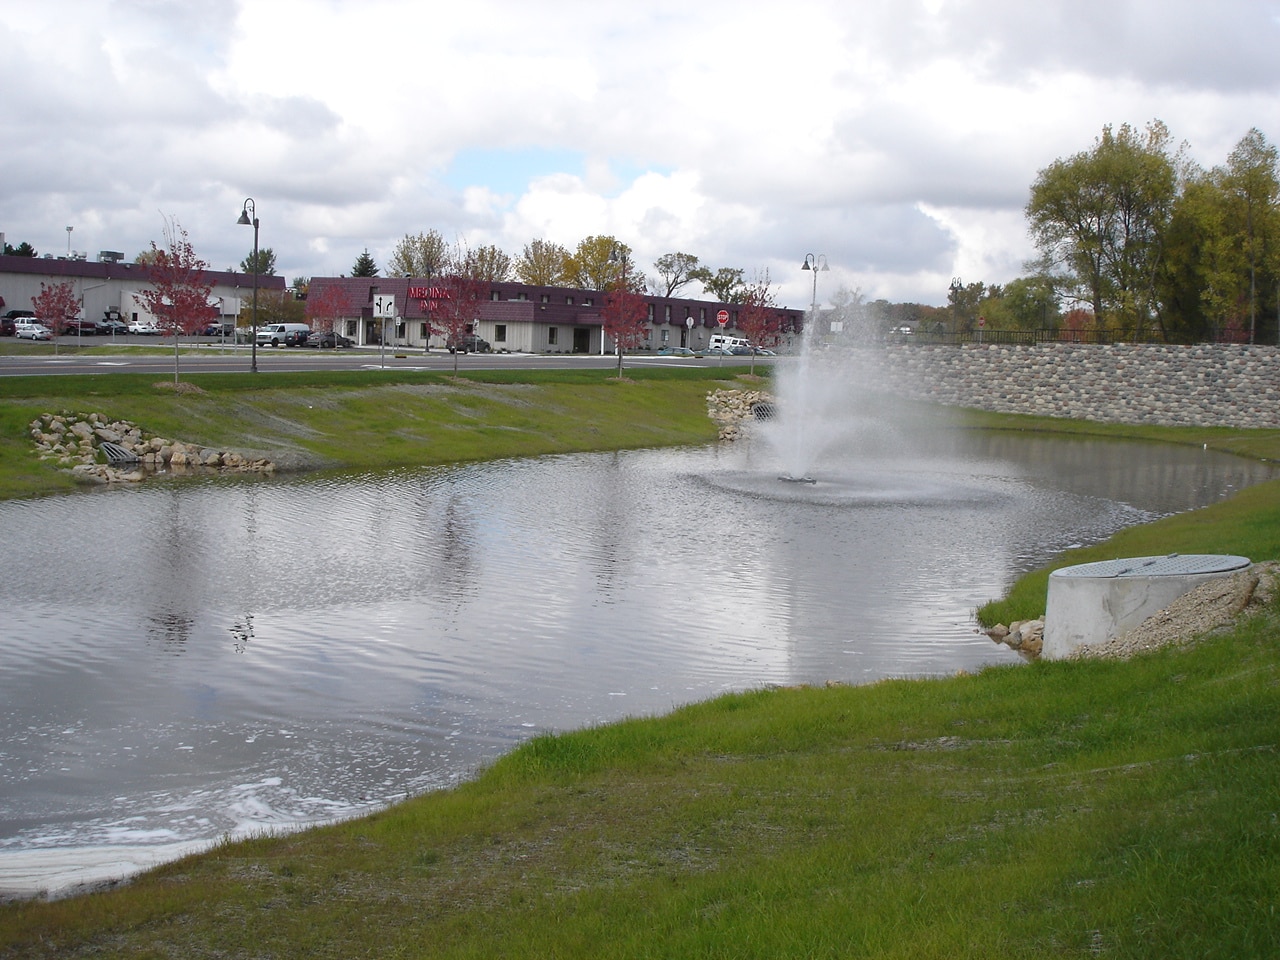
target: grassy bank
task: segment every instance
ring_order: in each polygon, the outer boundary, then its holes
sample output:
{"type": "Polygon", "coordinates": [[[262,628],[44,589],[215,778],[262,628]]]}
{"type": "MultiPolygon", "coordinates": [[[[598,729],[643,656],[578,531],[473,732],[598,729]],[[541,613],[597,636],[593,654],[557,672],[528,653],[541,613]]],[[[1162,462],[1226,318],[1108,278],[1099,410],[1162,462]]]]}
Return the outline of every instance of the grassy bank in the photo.
{"type": "MultiPolygon", "coordinates": [[[[286,837],[237,843],[164,867],[117,889],[67,901],[0,906],[0,957],[878,957],[1268,957],[1280,954],[1280,612],[1270,609],[1227,635],[1128,662],[1040,663],[936,681],[890,681],[859,688],[769,690],[729,696],[672,713],[529,742],[465,786],[415,799],[369,818],[286,837]]],[[[543,404],[594,407],[595,444],[632,438],[639,444],[707,439],[703,398],[713,381],[676,379],[610,383],[558,374],[546,379],[425,382],[291,383],[288,389],[210,382],[204,398],[159,396],[147,383],[65,398],[52,409],[103,409],[163,432],[189,421],[213,444],[257,437],[335,466],[347,462],[331,421],[411,395],[421,421],[376,426],[368,443],[403,457],[478,449],[509,456],[506,444],[575,442],[544,424],[543,404]],[[456,436],[502,416],[514,421],[479,442],[456,436]]],[[[1272,482],[1220,505],[1133,531],[1097,548],[1106,555],[1211,549],[1266,559],[1280,558],[1280,486],[1272,482]]],[[[1249,448],[1252,455],[1280,458],[1280,439],[1250,432],[1151,431],[974,415],[966,423],[991,429],[1043,428],[1249,448]]],[[[1008,603],[1033,603],[1036,574],[1018,584],[1008,603]]],[[[0,394],[7,408],[37,399],[0,394]]],[[[3,443],[21,443],[4,424],[3,443]]]]}
{"type": "Polygon", "coordinates": [[[460,374],[378,371],[294,373],[269,375],[220,374],[183,377],[200,392],[175,393],[163,377],[113,374],[100,376],[0,378],[0,499],[72,490],[75,482],[52,465],[36,462],[26,428],[37,414],[58,411],[96,412],[133,421],[152,434],[267,456],[287,469],[373,469],[554,453],[669,445],[713,441],[716,429],[706,415],[705,394],[737,371],[680,369],[669,371],[628,371],[627,380],[617,381],[608,370],[480,372],[460,374]]]}

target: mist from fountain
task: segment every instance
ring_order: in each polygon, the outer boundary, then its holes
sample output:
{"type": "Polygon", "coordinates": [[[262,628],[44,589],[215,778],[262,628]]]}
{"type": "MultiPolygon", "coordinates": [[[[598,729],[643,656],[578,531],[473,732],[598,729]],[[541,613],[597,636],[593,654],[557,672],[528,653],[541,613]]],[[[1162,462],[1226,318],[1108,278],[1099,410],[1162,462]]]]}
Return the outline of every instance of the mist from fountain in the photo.
{"type": "Polygon", "coordinates": [[[779,479],[790,482],[819,483],[825,459],[836,455],[844,461],[852,448],[884,434],[888,425],[882,410],[877,417],[873,379],[875,354],[870,345],[855,338],[847,344],[831,345],[821,342],[815,315],[807,317],[795,361],[776,364],[774,390],[777,401],[774,416],[758,431],[776,452],[781,470],[779,479]]]}

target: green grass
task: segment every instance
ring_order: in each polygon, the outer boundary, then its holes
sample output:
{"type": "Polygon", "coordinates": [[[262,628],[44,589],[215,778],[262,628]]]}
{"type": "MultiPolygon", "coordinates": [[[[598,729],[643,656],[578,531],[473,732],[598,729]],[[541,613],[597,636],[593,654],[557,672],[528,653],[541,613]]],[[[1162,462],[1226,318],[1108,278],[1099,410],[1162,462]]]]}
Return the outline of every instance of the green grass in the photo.
{"type": "MultiPolygon", "coordinates": [[[[0,906],[0,957],[870,957],[870,958],[1241,958],[1280,956],[1280,608],[1186,649],[1162,650],[1128,662],[1045,662],[941,680],[892,680],[860,688],[755,690],[679,709],[666,716],[535,738],[474,779],[366,818],[282,837],[228,843],[110,890],[61,902],[23,902],[0,906]]],[[[376,411],[389,397],[422,407],[460,433],[469,418],[512,417],[515,425],[488,438],[538,431],[539,414],[509,412],[522,398],[534,405],[579,403],[577,390],[593,394],[600,440],[631,435],[652,419],[704,416],[701,399],[712,382],[683,378],[609,383],[576,376],[529,380],[519,374],[468,384],[407,379],[396,383],[292,381],[290,389],[262,390],[260,382],[209,384],[233,425],[273,412],[296,424],[307,396],[339,407],[301,425],[273,428],[307,451],[327,419],[376,411]]],[[[1111,555],[1194,550],[1280,557],[1280,485],[1259,485],[1223,504],[1124,533],[1072,560],[1111,555]]],[[[63,405],[120,404],[213,431],[220,425],[190,398],[159,397],[145,384],[112,387],[112,396],[68,384],[63,405]]],[[[1131,430],[969,414],[968,422],[988,429],[1050,429],[1209,443],[1196,431],[1131,430]]],[[[1276,458],[1276,437],[1241,431],[1216,432],[1213,442],[1276,458]]],[[[1007,601],[1043,606],[1043,571],[1026,577],[1007,601]]],[[[0,381],[3,410],[30,400],[0,381]]],[[[389,426],[370,441],[393,447],[389,426]]]]}
{"type": "Polygon", "coordinates": [[[202,393],[174,393],[165,377],[119,374],[93,376],[0,378],[0,499],[72,490],[74,481],[51,465],[37,462],[27,430],[31,421],[43,412],[96,412],[133,421],[153,435],[268,456],[289,468],[376,469],[501,457],[684,444],[714,440],[715,428],[705,413],[705,393],[737,376],[738,371],[688,369],[667,371],[631,370],[621,382],[608,370],[552,371],[476,371],[463,374],[379,371],[212,374],[183,377],[202,393]]]}

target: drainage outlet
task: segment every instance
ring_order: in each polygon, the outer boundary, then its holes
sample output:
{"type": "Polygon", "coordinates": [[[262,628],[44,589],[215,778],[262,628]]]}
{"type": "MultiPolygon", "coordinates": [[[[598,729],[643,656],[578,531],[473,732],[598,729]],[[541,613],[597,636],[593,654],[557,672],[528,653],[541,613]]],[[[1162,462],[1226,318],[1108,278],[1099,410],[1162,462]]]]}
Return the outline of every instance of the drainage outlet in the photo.
{"type": "Polygon", "coordinates": [[[1065,567],[1052,572],[1049,578],[1042,657],[1046,659],[1063,659],[1079,646],[1100,643],[1131,630],[1181,596],[1208,580],[1229,576],[1248,568],[1252,562],[1244,557],[1228,555],[1174,555],[1111,560],[1065,567]]]}

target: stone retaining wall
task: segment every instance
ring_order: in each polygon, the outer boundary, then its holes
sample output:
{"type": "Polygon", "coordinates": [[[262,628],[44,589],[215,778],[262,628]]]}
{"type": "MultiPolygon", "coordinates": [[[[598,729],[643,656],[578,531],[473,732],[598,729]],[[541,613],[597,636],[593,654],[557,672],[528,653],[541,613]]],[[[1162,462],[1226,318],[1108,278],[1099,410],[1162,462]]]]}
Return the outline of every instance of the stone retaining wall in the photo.
{"type": "Polygon", "coordinates": [[[879,367],[886,387],[893,392],[940,403],[995,411],[1110,422],[1262,428],[1280,428],[1280,351],[1276,347],[1218,344],[1183,346],[1152,344],[1089,345],[1085,344],[985,345],[948,346],[906,343],[887,345],[879,367]]]}

